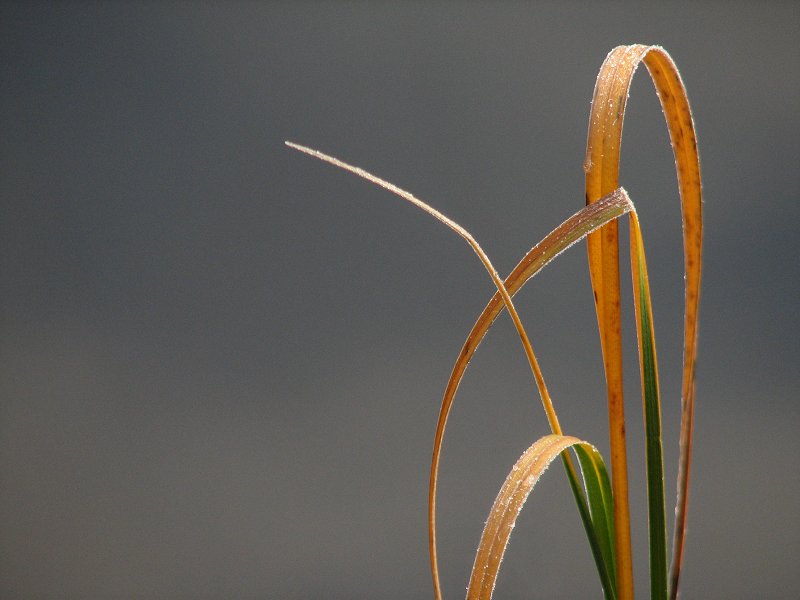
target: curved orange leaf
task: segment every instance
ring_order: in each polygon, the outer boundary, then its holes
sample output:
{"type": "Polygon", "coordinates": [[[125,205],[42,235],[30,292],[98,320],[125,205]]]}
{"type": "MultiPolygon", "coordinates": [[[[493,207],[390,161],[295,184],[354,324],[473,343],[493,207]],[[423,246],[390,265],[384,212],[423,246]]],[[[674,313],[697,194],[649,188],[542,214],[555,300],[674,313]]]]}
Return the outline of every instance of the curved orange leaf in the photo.
{"type": "MultiPolygon", "coordinates": [[[[625,107],[632,78],[639,64],[643,61],[653,81],[666,119],[676,164],[682,209],[685,270],[685,300],[684,347],[678,494],[672,564],[670,572],[670,596],[676,597],[684,546],[693,423],[697,317],[701,274],[702,236],[701,179],[694,124],[684,86],[674,62],[662,47],[638,45],[617,47],[609,53],[598,75],[590,117],[585,163],[587,204],[595,201],[618,186],[621,138],[625,107]]],[[[617,224],[613,222],[588,237],[589,266],[594,292],[608,392],[612,479],[614,493],[619,594],[621,600],[633,597],[632,568],[629,525],[620,325],[619,308],[620,304],[617,224]]]]}

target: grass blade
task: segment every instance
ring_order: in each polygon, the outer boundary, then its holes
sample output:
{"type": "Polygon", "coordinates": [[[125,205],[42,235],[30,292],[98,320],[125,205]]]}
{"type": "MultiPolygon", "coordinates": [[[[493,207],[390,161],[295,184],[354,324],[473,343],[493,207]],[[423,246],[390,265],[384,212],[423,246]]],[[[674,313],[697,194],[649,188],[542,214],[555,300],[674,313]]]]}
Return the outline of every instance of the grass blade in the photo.
{"type": "MultiPolygon", "coordinates": [[[[517,330],[533,373],[550,426],[554,434],[561,434],[560,426],[530,341],[514,306],[510,295],[488,257],[471,234],[458,224],[410,193],[364,170],[316,150],[287,141],[288,146],[297,150],[355,174],[386,189],[423,210],[459,234],[471,247],[478,256],[489,274],[497,289],[503,304],[507,309],[517,330]]],[[[564,455],[564,463],[599,571],[607,595],[613,593],[607,570],[604,565],[602,554],[589,515],[589,509],[577,483],[577,475],[568,455],[564,455]]],[[[597,215],[604,215],[606,209],[618,215],[631,210],[631,205],[626,193],[621,189],[613,192],[607,202],[600,203],[599,210],[582,210],[584,214],[594,216],[587,221],[595,223],[594,227],[600,226],[604,220],[597,215]]],[[[557,230],[560,234],[561,251],[585,235],[592,227],[580,231],[577,239],[572,231],[557,230]]],[[[435,598],[441,598],[441,593],[434,543],[431,557],[435,598]]],[[[542,266],[558,254],[546,251],[542,257],[546,259],[542,266]]],[[[431,523],[431,529],[435,533],[435,523],[431,523]]],[[[578,218],[577,222],[585,222],[578,218]]]]}
{"type": "Polygon", "coordinates": [[[390,191],[405,200],[415,205],[447,226],[463,238],[478,256],[496,287],[513,321],[522,343],[536,382],[549,423],[554,432],[560,433],[560,426],[535,355],[533,349],[509,294],[489,258],[471,234],[457,223],[403,189],[368,172],[322,152],[287,141],[287,145],[299,151],[357,175],[390,191]]]}
{"type": "MultiPolygon", "coordinates": [[[[526,500],[540,477],[556,457],[570,447],[580,448],[588,456],[600,456],[591,445],[571,436],[551,434],[541,438],[523,453],[511,470],[497,496],[490,511],[479,545],[474,562],[467,594],[467,600],[486,600],[491,599],[499,570],[511,532],[526,500]]],[[[608,581],[604,581],[604,587],[611,585],[608,581]]]]}
{"type": "Polygon", "coordinates": [[[596,449],[580,445],[576,445],[573,449],[577,455],[581,468],[593,526],[599,543],[604,562],[610,573],[609,578],[613,593],[616,594],[613,510],[613,499],[610,481],[603,458],[596,449]]]}
{"type": "Polygon", "coordinates": [[[651,600],[666,600],[668,587],[667,566],[666,516],[665,511],[660,395],[659,390],[655,340],[649,284],[643,243],[638,218],[635,212],[630,212],[631,266],[639,347],[641,380],[644,405],[648,512],[648,520],[650,536],[650,560],[651,600]]]}
{"type": "MultiPolygon", "coordinates": [[[[512,297],[537,273],[561,253],[607,222],[631,211],[633,206],[624,190],[620,189],[597,202],[585,207],[565,221],[531,249],[513,270],[503,284],[512,297]]],[[[453,368],[442,400],[433,447],[429,488],[429,545],[435,589],[439,590],[436,526],[436,504],[438,473],[446,426],[458,388],[470,361],[484,337],[505,306],[501,296],[497,291],[478,318],[461,349],[453,368]]]]}
{"type": "MultiPolygon", "coordinates": [[[[618,186],[621,137],[626,103],[632,77],[640,62],[644,62],[653,81],[666,119],[676,163],[683,221],[685,284],[684,347],[681,413],[681,433],[675,530],[669,592],[671,598],[676,598],[684,546],[693,425],[695,364],[697,340],[697,316],[701,275],[702,237],[701,179],[694,126],[685,89],[673,61],[662,48],[655,46],[633,45],[616,47],[606,58],[597,79],[590,118],[585,162],[587,203],[594,202],[618,186]]],[[[608,393],[612,480],[615,502],[617,569],[620,600],[630,600],[633,596],[632,568],[628,498],[619,307],[618,233],[615,221],[589,237],[589,267],[594,291],[608,393]]]]}

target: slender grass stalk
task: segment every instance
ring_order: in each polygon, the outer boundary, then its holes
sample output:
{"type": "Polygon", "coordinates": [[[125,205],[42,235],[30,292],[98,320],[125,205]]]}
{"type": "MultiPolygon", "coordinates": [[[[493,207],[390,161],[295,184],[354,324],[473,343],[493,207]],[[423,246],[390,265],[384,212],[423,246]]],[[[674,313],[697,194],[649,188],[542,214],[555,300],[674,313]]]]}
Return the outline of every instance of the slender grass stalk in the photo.
{"type": "MultiPolygon", "coordinates": [[[[530,341],[508,291],[488,257],[471,234],[457,223],[403,189],[364,170],[321,152],[286,140],[285,144],[292,148],[357,175],[375,184],[388,190],[420,208],[453,230],[464,239],[478,256],[496,287],[503,303],[510,315],[520,338],[535,380],[551,430],[556,435],[563,434],[541,371],[530,341]]],[[[609,600],[613,600],[615,585],[608,570],[603,554],[603,545],[598,538],[591,517],[591,510],[581,490],[576,470],[569,455],[563,454],[562,459],[597,566],[603,586],[609,600]]],[[[439,600],[441,596],[440,585],[434,550],[431,556],[435,597],[439,600]]],[[[620,188],[609,195],[609,199],[616,197],[617,201],[631,205],[625,191],[620,188]]],[[[568,235],[565,239],[567,247],[573,243],[568,235]]],[[[596,211],[587,211],[596,217],[596,211]]]]}
{"type": "MultiPolygon", "coordinates": [[[[685,537],[694,407],[694,385],[697,338],[697,322],[702,254],[701,178],[694,126],[686,93],[678,71],[669,55],[659,46],[636,45],[617,47],[609,53],[598,75],[591,110],[585,162],[587,203],[593,202],[618,186],[621,139],[625,108],[632,78],[639,63],[644,62],[653,81],[665,116],[675,157],[682,211],[684,246],[685,293],[684,348],[678,492],[672,561],[669,577],[669,598],[676,599],[685,537]]],[[[588,237],[589,266],[594,292],[606,378],[608,398],[613,492],[614,496],[617,552],[617,575],[621,600],[633,598],[632,560],[631,556],[622,371],[622,359],[619,308],[619,243],[616,221],[588,237]]],[[[661,525],[650,522],[651,540],[659,538],[661,525]]]]}
{"type": "Polygon", "coordinates": [[[645,444],[647,476],[648,520],[650,531],[650,550],[651,600],[666,600],[668,587],[667,565],[666,515],[665,510],[660,399],[656,351],[648,277],[643,242],[637,214],[634,210],[630,213],[631,263],[638,340],[640,351],[640,368],[645,420],[645,444]]]}
{"type": "Polygon", "coordinates": [[[408,192],[359,168],[316,150],[286,141],[288,146],[355,174],[390,191],[420,208],[447,226],[462,237],[470,246],[479,258],[499,292],[505,305],[508,310],[522,343],[535,380],[548,421],[554,433],[561,434],[561,428],[540,368],[529,339],[511,298],[502,280],[486,254],[471,234],[460,225],[408,192]]]}

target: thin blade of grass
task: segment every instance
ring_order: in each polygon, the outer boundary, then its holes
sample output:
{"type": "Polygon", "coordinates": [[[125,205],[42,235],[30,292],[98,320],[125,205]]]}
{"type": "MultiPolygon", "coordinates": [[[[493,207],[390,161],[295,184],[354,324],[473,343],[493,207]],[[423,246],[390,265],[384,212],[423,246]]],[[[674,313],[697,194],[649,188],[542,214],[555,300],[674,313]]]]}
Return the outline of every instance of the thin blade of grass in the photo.
{"type": "Polygon", "coordinates": [[[533,349],[509,294],[489,258],[471,234],[457,223],[405,190],[362,169],[316,150],[287,141],[286,145],[365,179],[390,191],[396,195],[418,207],[447,226],[463,238],[478,256],[496,287],[521,339],[529,363],[551,428],[555,433],[560,433],[560,426],[533,349]]]}
{"type": "MultiPolygon", "coordinates": [[[[665,117],[675,158],[682,209],[685,280],[684,351],[681,411],[681,431],[675,528],[669,593],[672,600],[676,597],[684,547],[693,428],[695,363],[697,342],[697,318],[701,275],[702,245],[702,193],[695,130],[685,89],[673,61],[662,48],[655,46],[633,45],[616,47],[604,61],[597,79],[590,117],[585,164],[587,205],[619,186],[619,166],[621,139],[625,108],[632,77],[640,62],[644,62],[654,83],[665,117]]],[[[609,412],[612,480],[615,502],[617,569],[620,600],[632,600],[633,590],[623,393],[617,224],[613,222],[590,236],[588,241],[589,267],[594,293],[606,377],[609,412]]]]}
{"type": "MultiPolygon", "coordinates": [[[[362,169],[316,150],[287,141],[287,146],[357,175],[388,190],[423,210],[460,235],[470,246],[478,256],[496,287],[504,305],[512,319],[517,330],[534,376],[551,429],[554,434],[561,434],[560,426],[530,341],[514,306],[510,295],[488,257],[471,234],[458,224],[410,193],[362,169]]],[[[576,472],[568,455],[564,455],[564,464],[590,543],[606,593],[613,594],[612,584],[608,580],[608,573],[605,567],[599,543],[589,516],[590,512],[585,499],[579,491],[576,472]]],[[[441,598],[438,570],[435,553],[431,554],[432,564],[432,574],[436,599],[441,598]]],[[[614,192],[609,196],[618,196],[617,202],[627,203],[630,211],[630,202],[625,191],[621,189],[614,192]]]]}
{"type": "MultiPolygon", "coordinates": [[[[537,273],[564,251],[604,224],[631,211],[633,206],[625,191],[621,188],[597,202],[583,208],[561,224],[531,249],[512,271],[503,284],[512,297],[537,273]]],[[[435,590],[439,589],[436,525],[437,485],[442,446],[447,423],[458,388],[470,361],[481,342],[504,307],[502,296],[497,292],[488,303],[474,325],[461,349],[450,375],[443,398],[434,439],[429,487],[429,549],[435,590]]],[[[436,598],[442,597],[437,593],[436,598]]]]}
{"type": "MultiPolygon", "coordinates": [[[[604,540],[608,533],[607,529],[600,521],[594,522],[592,511],[573,467],[568,453],[562,453],[562,459],[568,480],[589,545],[597,569],[604,595],[605,600],[617,600],[615,574],[612,568],[613,560],[608,560],[604,552],[604,546],[608,545],[604,540]]],[[[591,480],[594,471],[589,471],[584,474],[584,483],[587,489],[593,489],[597,487],[591,480]]]]}
{"type": "Polygon", "coordinates": [[[609,580],[616,595],[613,507],[613,499],[610,481],[605,464],[599,452],[595,448],[588,449],[580,444],[573,448],[578,458],[581,468],[592,521],[605,564],[610,573],[609,580]]]}
{"type": "MultiPolygon", "coordinates": [[[[572,436],[550,434],[541,438],[525,451],[512,468],[494,502],[483,531],[471,573],[470,583],[467,592],[467,600],[489,600],[492,596],[500,567],[511,532],[526,500],[541,476],[557,456],[571,447],[580,447],[585,454],[593,456],[596,451],[593,446],[572,436]]],[[[611,585],[609,581],[604,581],[604,587],[611,585]]],[[[590,478],[594,469],[590,469],[590,478]]]]}
{"type": "MultiPolygon", "coordinates": [[[[627,458],[622,380],[622,352],[620,332],[618,251],[617,238],[618,225],[613,222],[589,236],[587,244],[591,279],[593,287],[607,387],[612,485],[615,500],[614,507],[616,561],[619,600],[633,600],[633,580],[627,469],[627,458]]],[[[612,60],[613,50],[601,68],[597,81],[592,106],[589,134],[590,140],[599,123],[604,125],[611,115],[607,111],[596,117],[599,108],[609,106],[609,101],[618,91],[600,84],[611,81],[611,87],[619,80],[616,76],[617,64],[612,60]]],[[[588,204],[595,199],[596,190],[590,187],[590,176],[599,171],[610,181],[603,164],[587,151],[586,170],[586,199],[588,204]]]]}
{"type": "Polygon", "coordinates": [[[650,536],[650,558],[651,600],[666,600],[668,588],[666,515],[665,511],[661,414],[655,339],[649,284],[643,243],[638,218],[635,211],[630,213],[631,267],[639,349],[642,392],[644,406],[647,491],[648,503],[648,520],[650,536]]]}

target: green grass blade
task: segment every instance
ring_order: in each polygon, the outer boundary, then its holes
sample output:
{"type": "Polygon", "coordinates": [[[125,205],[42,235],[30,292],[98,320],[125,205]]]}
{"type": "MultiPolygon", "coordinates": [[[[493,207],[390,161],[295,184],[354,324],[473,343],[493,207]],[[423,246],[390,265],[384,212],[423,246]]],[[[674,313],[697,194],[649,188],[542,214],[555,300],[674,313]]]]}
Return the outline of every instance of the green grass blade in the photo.
{"type": "Polygon", "coordinates": [[[596,449],[578,445],[573,448],[580,463],[594,531],[603,560],[611,575],[609,581],[613,592],[616,593],[613,506],[613,500],[609,476],[603,458],[596,449]]]}
{"type": "Polygon", "coordinates": [[[667,577],[667,552],[661,419],[657,363],[649,284],[643,243],[636,211],[630,213],[631,264],[639,346],[642,391],[644,406],[648,508],[650,560],[651,600],[666,600],[668,588],[667,577]]]}
{"type": "Polygon", "coordinates": [[[605,544],[603,540],[607,533],[605,527],[593,521],[592,511],[574,470],[566,454],[562,454],[562,458],[570,485],[587,538],[598,573],[606,600],[616,600],[616,574],[613,569],[613,560],[608,559],[604,548],[605,544]]]}

